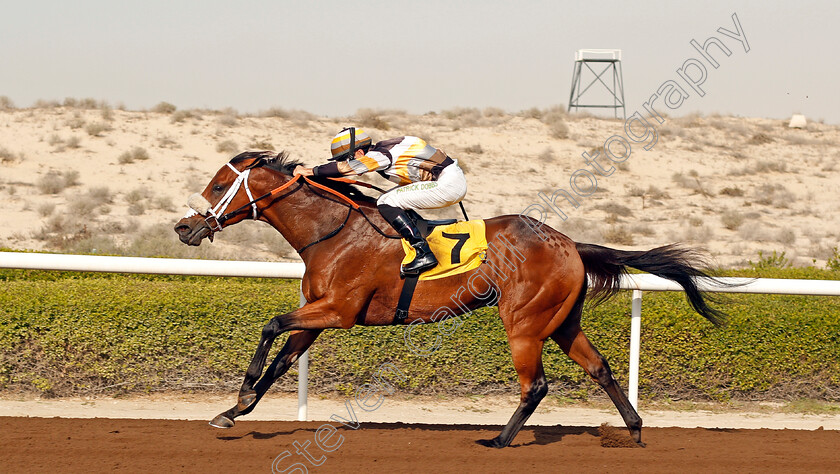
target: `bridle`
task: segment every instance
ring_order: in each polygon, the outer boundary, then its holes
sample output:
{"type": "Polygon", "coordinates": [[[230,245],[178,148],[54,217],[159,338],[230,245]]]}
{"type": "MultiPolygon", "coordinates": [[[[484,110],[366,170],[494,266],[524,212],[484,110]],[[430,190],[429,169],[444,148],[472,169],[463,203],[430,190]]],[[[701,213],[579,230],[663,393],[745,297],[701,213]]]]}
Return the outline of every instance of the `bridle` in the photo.
{"type": "MultiPolygon", "coordinates": [[[[284,184],[259,197],[254,198],[248,184],[248,180],[252,166],[247,167],[243,172],[238,170],[228,162],[227,165],[237,176],[226,193],[215,206],[209,207],[203,213],[191,207],[184,218],[201,215],[212,232],[221,232],[226,221],[250,207],[252,219],[256,220],[260,211],[256,204],[267,198],[276,196],[297,182],[301,181],[310,186],[327,192],[340,199],[339,204],[348,205],[348,213],[343,222],[335,229],[326,235],[306,245],[296,252],[300,253],[311,246],[337,235],[344,227],[349,220],[350,215],[354,210],[359,212],[372,227],[380,234],[387,238],[398,239],[402,237],[387,234],[371,221],[356,202],[341,193],[301,175],[296,175],[284,184]],[[227,208],[243,185],[250,201],[236,209],[226,213],[227,208]]],[[[369,184],[346,178],[329,178],[333,180],[368,187],[383,192],[380,188],[369,184]]]]}
{"type": "MultiPolygon", "coordinates": [[[[206,215],[202,214],[207,224],[213,232],[220,232],[224,222],[250,205],[252,209],[252,218],[256,220],[258,213],[258,209],[255,203],[260,199],[254,200],[248,183],[248,179],[251,169],[249,168],[241,172],[228,162],[227,165],[237,176],[228,190],[215,206],[206,210],[206,215]],[[225,214],[226,209],[239,191],[243,184],[250,202],[230,213],[225,214]]],[[[191,209],[184,217],[192,217],[193,215],[200,214],[197,210],[191,209]]]]}

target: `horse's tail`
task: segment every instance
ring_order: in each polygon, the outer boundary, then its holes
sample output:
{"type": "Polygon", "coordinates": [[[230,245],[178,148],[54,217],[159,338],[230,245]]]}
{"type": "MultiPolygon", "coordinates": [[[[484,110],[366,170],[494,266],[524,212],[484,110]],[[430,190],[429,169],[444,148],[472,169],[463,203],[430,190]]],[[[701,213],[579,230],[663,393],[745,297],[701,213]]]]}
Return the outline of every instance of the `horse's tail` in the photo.
{"type": "Polygon", "coordinates": [[[707,301],[708,297],[699,291],[694,278],[701,279],[724,285],[713,277],[696,266],[706,264],[702,255],[693,250],[673,244],[655,248],[647,251],[623,251],[592,244],[576,243],[576,248],[583,262],[587,274],[590,278],[591,295],[595,298],[596,304],[611,298],[619,291],[619,282],[621,275],[627,273],[627,267],[632,267],[676,282],[684,289],[688,301],[698,313],[716,325],[721,325],[726,322],[727,314],[708,306],[707,301]]]}

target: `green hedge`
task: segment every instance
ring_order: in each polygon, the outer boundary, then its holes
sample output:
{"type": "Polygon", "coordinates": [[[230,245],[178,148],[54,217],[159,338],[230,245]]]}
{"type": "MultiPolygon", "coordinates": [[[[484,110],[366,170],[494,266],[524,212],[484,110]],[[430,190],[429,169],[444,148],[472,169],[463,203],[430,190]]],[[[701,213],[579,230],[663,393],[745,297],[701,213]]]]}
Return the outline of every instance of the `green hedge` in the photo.
{"type": "MultiPolygon", "coordinates": [[[[297,281],[158,276],[132,276],[62,272],[0,271],[0,389],[58,395],[131,392],[170,389],[236,389],[259,338],[260,329],[271,316],[291,311],[297,306],[297,281]]],[[[756,295],[726,295],[720,307],[733,316],[728,327],[716,328],[690,310],[681,293],[646,293],[644,297],[640,389],[644,397],[688,397],[699,399],[816,397],[837,400],[840,392],[840,306],[839,298],[756,295]]],[[[404,327],[364,328],[325,331],[312,348],[311,382],[314,390],[349,393],[367,381],[384,362],[393,362],[408,378],[401,390],[415,392],[485,392],[517,386],[504,331],[494,307],[463,316],[463,325],[452,334],[441,338],[440,349],[427,357],[416,356],[406,347],[404,327]]],[[[623,292],[612,301],[585,311],[583,324],[585,332],[610,363],[622,384],[626,384],[629,340],[630,292],[623,292]]],[[[565,396],[583,396],[601,391],[550,339],[544,349],[544,365],[555,392],[565,396]]],[[[809,269],[763,270],[764,277],[836,279],[838,273],[809,269]]],[[[418,345],[431,348],[440,331],[430,324],[411,333],[418,345]]],[[[280,389],[293,390],[295,378],[292,372],[280,385],[280,389]]],[[[738,272],[742,276],[759,276],[749,272],[738,272]]]]}

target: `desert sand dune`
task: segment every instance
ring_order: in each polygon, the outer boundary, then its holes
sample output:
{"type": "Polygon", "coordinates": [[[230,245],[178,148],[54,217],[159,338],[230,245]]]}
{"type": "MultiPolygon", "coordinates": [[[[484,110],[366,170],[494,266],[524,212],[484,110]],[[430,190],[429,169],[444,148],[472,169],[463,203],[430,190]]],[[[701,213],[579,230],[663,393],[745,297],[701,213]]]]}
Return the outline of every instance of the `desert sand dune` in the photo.
{"type": "MultiPolygon", "coordinates": [[[[202,190],[214,173],[232,156],[247,149],[282,149],[311,166],[327,160],[330,138],[345,125],[364,127],[377,140],[405,134],[419,135],[457,159],[465,168],[470,188],[465,203],[471,218],[523,213],[535,204],[547,209],[544,198],[561,188],[577,199],[577,208],[561,197],[555,201],[568,219],[547,211],[546,222],[576,240],[638,250],[677,241],[707,248],[722,267],[741,266],[758,259],[758,252],[784,251],[791,264],[825,266],[840,236],[837,203],[840,196],[840,127],[810,121],[804,129],[790,129],[783,120],[716,116],[665,117],[665,123],[655,124],[658,140],[646,151],[641,143],[633,143],[627,160],[613,164],[604,154],[604,142],[613,135],[625,136],[624,121],[563,113],[562,109],[530,110],[512,114],[496,109],[456,109],[416,116],[398,111],[361,110],[354,117],[328,118],[301,112],[276,109],[248,117],[232,111],[183,111],[161,105],[152,111],[124,111],[82,101],[0,110],[0,247],[68,252],[273,260],[295,260],[297,254],[271,229],[260,223],[239,224],[219,234],[215,243],[191,249],[179,243],[171,226],[184,214],[187,195],[202,190]],[[598,179],[594,193],[583,177],[575,183],[586,193],[572,194],[570,179],[581,168],[598,179]],[[580,155],[595,157],[608,176],[599,175],[580,155]]],[[[453,208],[429,215],[457,217],[460,211],[453,208]]],[[[389,187],[384,179],[373,175],[368,180],[389,187]]],[[[624,152],[615,144],[609,148],[616,156],[624,152]]],[[[537,206],[527,211],[535,218],[537,206]]]]}

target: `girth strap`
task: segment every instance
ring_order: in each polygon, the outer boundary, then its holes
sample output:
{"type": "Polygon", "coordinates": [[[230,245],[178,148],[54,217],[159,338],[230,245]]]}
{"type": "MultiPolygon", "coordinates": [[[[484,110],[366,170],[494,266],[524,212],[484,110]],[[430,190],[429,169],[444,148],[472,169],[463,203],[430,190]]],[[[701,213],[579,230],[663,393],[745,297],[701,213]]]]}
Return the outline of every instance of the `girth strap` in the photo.
{"type": "Polygon", "coordinates": [[[397,306],[394,322],[393,324],[403,324],[408,316],[408,312],[419,277],[419,275],[413,275],[405,278],[397,306]]]}

